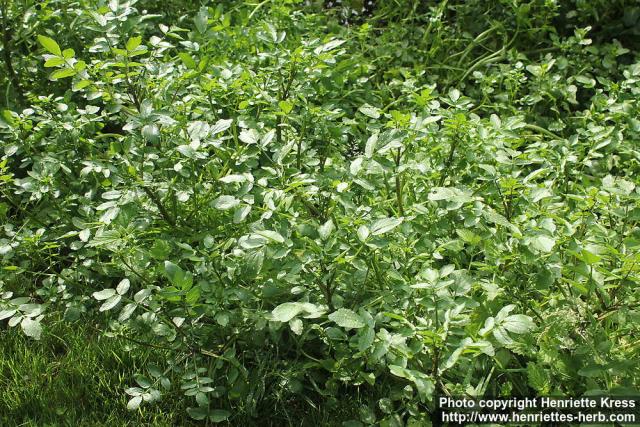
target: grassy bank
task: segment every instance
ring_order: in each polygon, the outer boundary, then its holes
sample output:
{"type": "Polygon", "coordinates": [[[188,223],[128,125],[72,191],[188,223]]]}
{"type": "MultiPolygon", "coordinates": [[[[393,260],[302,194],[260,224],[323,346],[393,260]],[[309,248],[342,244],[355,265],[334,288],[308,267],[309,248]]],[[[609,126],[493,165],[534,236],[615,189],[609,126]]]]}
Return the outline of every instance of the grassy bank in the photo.
{"type": "Polygon", "coordinates": [[[126,411],[127,396],[122,392],[134,383],[134,375],[143,365],[162,362],[162,353],[139,348],[132,352],[130,344],[124,340],[101,336],[90,322],[67,323],[59,321],[54,323],[44,332],[40,341],[34,341],[12,330],[1,330],[0,335],[0,350],[4,356],[0,360],[0,424],[4,426],[20,425],[25,426],[78,426],[90,425],[94,426],[189,425],[188,420],[183,418],[184,410],[182,401],[172,399],[169,394],[158,406],[145,406],[136,411],[126,411]]]}

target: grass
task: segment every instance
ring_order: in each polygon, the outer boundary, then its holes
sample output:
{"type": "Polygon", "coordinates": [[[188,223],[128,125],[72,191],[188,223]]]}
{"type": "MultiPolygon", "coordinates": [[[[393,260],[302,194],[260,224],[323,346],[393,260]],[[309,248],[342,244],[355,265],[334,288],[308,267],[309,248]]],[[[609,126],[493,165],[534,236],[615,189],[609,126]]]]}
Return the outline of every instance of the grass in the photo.
{"type": "Polygon", "coordinates": [[[86,322],[68,323],[59,321],[52,324],[45,331],[40,341],[31,340],[15,330],[0,330],[0,347],[3,356],[0,360],[0,426],[90,426],[188,425],[183,405],[178,399],[172,402],[169,396],[159,405],[146,405],[134,413],[126,409],[127,398],[123,390],[134,385],[133,375],[139,371],[139,367],[151,362],[162,362],[162,356],[156,352],[138,348],[132,352],[127,342],[121,339],[102,337],[86,322]]]}
{"type": "MultiPolygon", "coordinates": [[[[179,390],[168,392],[159,404],[143,405],[135,413],[126,409],[127,397],[124,390],[135,385],[134,375],[150,364],[164,365],[163,351],[137,346],[133,349],[129,341],[103,336],[88,319],[73,323],[58,321],[48,323],[39,342],[26,337],[17,328],[0,330],[0,426],[148,426],[204,425],[189,419],[185,408],[190,402],[181,395],[179,390]]],[[[357,402],[347,400],[313,408],[303,400],[290,395],[285,399],[270,392],[267,387],[265,399],[257,410],[257,417],[251,418],[244,414],[233,420],[233,425],[341,426],[340,420],[356,418],[357,402]]]]}

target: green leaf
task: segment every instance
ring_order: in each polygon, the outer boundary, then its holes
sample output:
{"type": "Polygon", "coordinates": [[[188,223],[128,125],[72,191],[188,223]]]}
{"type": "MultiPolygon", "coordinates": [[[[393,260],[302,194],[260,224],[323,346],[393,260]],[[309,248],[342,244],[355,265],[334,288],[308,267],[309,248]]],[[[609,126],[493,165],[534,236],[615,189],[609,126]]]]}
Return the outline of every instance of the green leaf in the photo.
{"type": "Polygon", "coordinates": [[[496,314],[495,319],[496,322],[499,323],[503,322],[512,311],[516,308],[516,304],[508,304],[500,309],[500,311],[496,314]]]}
{"type": "Polygon", "coordinates": [[[262,268],[264,261],[264,250],[255,250],[247,253],[244,258],[244,263],[243,267],[242,272],[243,277],[247,279],[254,279],[260,272],[262,268]]]}
{"type": "Polygon", "coordinates": [[[193,305],[197,303],[201,295],[201,288],[198,286],[194,286],[189,290],[185,296],[185,303],[189,305],[193,305]]]}
{"type": "Polygon", "coordinates": [[[234,224],[237,224],[243,222],[251,211],[251,205],[246,205],[238,207],[235,211],[233,219],[234,224]]]}
{"type": "Polygon", "coordinates": [[[223,182],[224,183],[241,183],[246,182],[247,178],[243,175],[233,174],[231,174],[226,176],[219,179],[219,181],[223,182]]]}
{"type": "Polygon", "coordinates": [[[5,319],[13,316],[17,311],[17,309],[3,309],[5,310],[0,310],[0,320],[4,320],[5,319]]]}
{"type": "Polygon", "coordinates": [[[457,363],[459,359],[466,347],[466,342],[465,344],[463,340],[463,344],[457,347],[450,355],[444,363],[441,368],[443,371],[452,368],[457,363]]]}
{"type": "Polygon", "coordinates": [[[269,230],[260,230],[255,232],[255,233],[268,239],[274,241],[278,243],[284,243],[285,241],[284,237],[282,235],[275,231],[269,230]]]}
{"type": "Polygon", "coordinates": [[[594,363],[592,363],[585,366],[578,370],[578,375],[589,378],[597,378],[603,376],[607,370],[606,366],[599,365],[594,363]]]}
{"type": "Polygon", "coordinates": [[[290,101],[284,100],[278,103],[279,106],[281,111],[286,115],[288,115],[292,110],[294,105],[290,101]]]}
{"type": "Polygon", "coordinates": [[[142,38],[141,36],[135,36],[137,37],[132,37],[128,39],[125,46],[127,51],[130,52],[134,51],[137,47],[141,44],[142,38]]]}
{"type": "Polygon", "coordinates": [[[341,308],[336,311],[330,314],[328,318],[340,326],[344,328],[361,328],[365,326],[365,323],[359,315],[353,311],[345,308],[341,308]]]}
{"type": "Polygon", "coordinates": [[[220,119],[222,120],[218,120],[211,128],[210,131],[211,135],[215,135],[229,129],[233,121],[232,119],[220,119]]]}
{"type": "Polygon", "coordinates": [[[449,200],[453,199],[456,195],[453,189],[445,187],[433,187],[429,193],[428,199],[434,201],[445,200],[449,200]]]}
{"type": "Polygon", "coordinates": [[[460,97],[460,95],[461,95],[459,90],[454,88],[451,88],[448,94],[450,99],[455,103],[460,97]]]}
{"type": "Polygon", "coordinates": [[[292,332],[297,335],[301,335],[303,331],[303,323],[302,319],[294,318],[289,321],[289,325],[292,332]]]}
{"type": "Polygon", "coordinates": [[[596,84],[596,80],[590,77],[582,75],[575,76],[575,80],[582,84],[585,87],[589,88],[593,88],[596,84]]]}
{"type": "Polygon", "coordinates": [[[398,226],[403,222],[402,218],[395,218],[389,217],[391,218],[383,218],[376,221],[371,225],[370,230],[372,236],[380,235],[388,232],[392,230],[398,226]]]}
{"type": "Polygon", "coordinates": [[[203,121],[194,121],[189,123],[187,129],[189,136],[192,141],[199,141],[205,138],[209,135],[210,129],[209,124],[203,121]]]}
{"type": "Polygon", "coordinates": [[[115,289],[111,288],[108,288],[101,291],[95,292],[91,295],[97,300],[105,300],[113,296],[117,293],[115,289]]]}
{"type": "Polygon", "coordinates": [[[306,318],[318,318],[326,311],[315,304],[300,302],[287,302],[276,307],[271,313],[270,320],[282,322],[288,322],[295,317],[301,314],[306,318]]]}
{"type": "Polygon", "coordinates": [[[103,303],[99,309],[100,312],[111,310],[113,308],[118,305],[118,304],[121,300],[122,297],[119,295],[114,295],[109,298],[103,303]]]}
{"type": "Polygon", "coordinates": [[[280,305],[273,309],[272,313],[271,313],[273,320],[281,322],[288,322],[299,314],[304,311],[304,307],[301,304],[293,302],[287,302],[280,305]]]}
{"type": "Polygon", "coordinates": [[[370,232],[370,230],[365,225],[361,225],[358,229],[357,231],[357,235],[358,239],[362,242],[365,242],[369,236],[370,232]]]}
{"type": "Polygon", "coordinates": [[[539,365],[533,362],[529,362],[527,365],[527,376],[529,385],[541,395],[545,395],[549,393],[551,385],[551,381],[550,377],[549,372],[539,365]]]}
{"type": "Polygon", "coordinates": [[[514,342],[509,336],[507,332],[504,328],[498,326],[498,327],[493,328],[492,333],[495,339],[500,343],[507,346],[513,344],[514,342]]]}
{"type": "Polygon", "coordinates": [[[358,110],[361,113],[369,117],[374,119],[378,119],[380,117],[380,113],[378,109],[368,104],[363,104],[365,105],[360,106],[358,110]]]}
{"type": "Polygon", "coordinates": [[[107,20],[103,15],[99,14],[94,11],[90,11],[89,13],[101,27],[106,25],[108,21],[107,20]]]}
{"type": "Polygon", "coordinates": [[[108,248],[113,248],[118,246],[122,241],[120,233],[116,230],[108,230],[103,232],[96,234],[91,242],[89,242],[87,246],[92,247],[104,246],[108,248]]]}
{"type": "Polygon", "coordinates": [[[552,251],[556,241],[552,238],[544,235],[539,235],[531,239],[531,246],[539,251],[548,253],[552,251]]]}
{"type": "Polygon", "coordinates": [[[46,36],[42,35],[38,35],[37,38],[39,42],[43,47],[45,49],[52,54],[59,56],[63,56],[60,48],[58,44],[52,39],[46,36]]]}
{"type": "Polygon", "coordinates": [[[186,157],[192,159],[196,159],[200,157],[200,154],[190,145],[181,145],[176,148],[176,150],[186,157]]]}
{"type": "Polygon", "coordinates": [[[152,143],[156,143],[159,139],[160,135],[160,131],[158,126],[154,124],[149,124],[151,125],[146,125],[142,127],[141,134],[146,141],[152,143]]]}
{"type": "Polygon", "coordinates": [[[165,274],[170,281],[174,284],[179,284],[183,280],[184,276],[184,270],[177,265],[170,261],[165,261],[164,266],[165,274]]]}
{"type": "Polygon", "coordinates": [[[2,119],[6,122],[7,125],[12,126],[15,124],[14,117],[14,115],[18,115],[10,110],[4,109],[2,110],[1,111],[2,115],[2,119]]]}
{"type": "Polygon", "coordinates": [[[239,136],[239,139],[243,142],[250,145],[257,144],[260,138],[258,132],[254,129],[248,129],[250,130],[244,129],[246,130],[242,130],[239,136]]]}
{"type": "Polygon", "coordinates": [[[126,279],[121,280],[117,286],[116,291],[119,295],[123,295],[128,291],[130,287],[130,283],[129,279],[125,278],[126,279]]]}
{"type": "Polygon", "coordinates": [[[389,369],[392,374],[399,377],[407,379],[411,377],[409,370],[400,366],[396,365],[389,365],[389,369]]]}
{"type": "Polygon", "coordinates": [[[24,333],[28,336],[35,339],[35,340],[39,340],[42,332],[42,328],[40,322],[32,319],[26,316],[21,322],[21,327],[24,333]]]}
{"type": "Polygon", "coordinates": [[[216,314],[215,319],[218,324],[223,327],[227,326],[229,322],[229,314],[225,312],[221,312],[221,313],[216,314]]]}
{"type": "Polygon", "coordinates": [[[478,332],[479,335],[484,337],[485,336],[494,328],[495,324],[495,318],[493,317],[488,317],[485,321],[484,325],[478,332]]]}
{"type": "Polygon", "coordinates": [[[132,411],[137,409],[139,408],[141,404],[143,399],[142,396],[135,396],[129,400],[127,404],[127,409],[132,411]]]}
{"type": "Polygon", "coordinates": [[[207,417],[208,413],[207,408],[203,407],[196,407],[194,408],[187,408],[187,412],[191,418],[195,419],[196,420],[203,420],[207,417]]]}
{"type": "Polygon", "coordinates": [[[193,281],[193,276],[190,272],[186,272],[181,268],[177,265],[169,261],[165,261],[164,266],[165,274],[171,283],[177,287],[183,290],[187,290],[191,288],[193,281]]]}
{"type": "Polygon", "coordinates": [[[345,40],[335,39],[332,40],[314,49],[314,54],[318,55],[322,53],[327,52],[336,48],[340,46],[344,43],[345,43],[345,40]]]}
{"type": "Polygon", "coordinates": [[[408,369],[398,365],[389,365],[389,369],[392,374],[401,378],[407,379],[415,384],[421,399],[424,402],[431,399],[436,386],[429,376],[419,371],[408,369]]]}
{"type": "Polygon", "coordinates": [[[369,159],[373,157],[377,143],[379,135],[376,131],[368,139],[365,146],[365,157],[369,159]]]}
{"type": "Polygon", "coordinates": [[[330,219],[320,226],[318,230],[321,240],[325,240],[328,238],[335,228],[333,221],[330,219]]]}
{"type": "Polygon", "coordinates": [[[204,407],[208,406],[209,402],[209,400],[206,394],[202,392],[197,392],[196,396],[195,397],[196,401],[200,407],[204,407]]]}
{"type": "Polygon", "coordinates": [[[219,409],[213,409],[215,410],[211,410],[209,414],[209,418],[212,422],[217,423],[222,422],[228,419],[231,415],[230,411],[219,409]]]}
{"type": "Polygon", "coordinates": [[[223,195],[214,200],[211,204],[215,209],[222,210],[227,210],[232,209],[238,205],[241,202],[233,196],[227,195],[223,195]]]}
{"type": "Polygon", "coordinates": [[[61,57],[51,57],[45,61],[44,65],[46,68],[57,67],[62,65],[65,64],[65,59],[61,57]]]}
{"type": "Polygon", "coordinates": [[[117,319],[121,322],[123,322],[129,319],[134,312],[137,307],[137,304],[133,303],[128,303],[130,304],[125,305],[121,311],[117,319]]]}
{"type": "Polygon", "coordinates": [[[486,206],[482,212],[483,217],[488,221],[493,223],[510,229],[514,233],[520,234],[520,230],[514,225],[509,222],[505,217],[486,206]]]}
{"type": "Polygon", "coordinates": [[[364,351],[372,346],[374,342],[375,336],[375,329],[369,326],[367,326],[361,330],[359,334],[357,345],[358,345],[358,351],[364,351]]]}
{"type": "Polygon", "coordinates": [[[76,74],[76,70],[72,68],[65,68],[63,69],[57,70],[50,74],[50,79],[55,81],[56,80],[60,79],[74,76],[76,74]]]}
{"type": "Polygon", "coordinates": [[[197,30],[200,34],[204,34],[207,30],[208,24],[208,7],[202,6],[199,10],[194,19],[194,22],[197,30]]]}
{"type": "Polygon", "coordinates": [[[90,229],[84,229],[82,230],[81,230],[78,236],[79,238],[82,242],[86,242],[89,240],[91,232],[90,229]]]}
{"type": "Polygon", "coordinates": [[[362,166],[364,159],[363,157],[359,157],[352,161],[349,169],[351,174],[355,176],[359,173],[362,168],[362,166]]]}
{"type": "Polygon", "coordinates": [[[531,317],[521,314],[508,316],[502,323],[501,326],[507,330],[514,333],[519,334],[523,334],[529,332],[535,328],[535,324],[531,317]]]}
{"type": "Polygon", "coordinates": [[[586,263],[589,265],[593,265],[599,262],[602,258],[602,257],[586,249],[583,249],[580,254],[580,258],[586,263]]]}
{"type": "Polygon", "coordinates": [[[456,229],[456,234],[464,241],[472,245],[476,245],[482,242],[482,238],[470,230],[466,229],[456,229]]]}
{"type": "MultiPolygon", "coordinates": [[[[269,145],[276,135],[276,129],[271,129],[263,135],[260,141],[260,145],[263,149],[269,145]]],[[[282,148],[278,154],[278,157],[273,158],[278,161],[278,164],[281,164],[282,159],[289,151],[292,146],[293,148],[293,142],[289,143],[282,148]]]]}
{"type": "Polygon", "coordinates": [[[181,59],[185,66],[189,69],[195,69],[196,67],[196,63],[192,57],[188,53],[184,52],[180,52],[179,54],[178,52],[178,57],[181,59]]]}

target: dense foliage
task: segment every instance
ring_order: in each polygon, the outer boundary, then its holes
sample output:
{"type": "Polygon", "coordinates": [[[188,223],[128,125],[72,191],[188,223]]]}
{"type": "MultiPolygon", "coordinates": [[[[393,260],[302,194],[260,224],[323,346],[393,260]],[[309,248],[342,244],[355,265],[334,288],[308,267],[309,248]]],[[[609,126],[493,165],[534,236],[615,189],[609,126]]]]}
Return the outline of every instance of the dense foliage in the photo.
{"type": "Polygon", "coordinates": [[[98,322],[105,335],[129,341],[134,352],[151,349],[163,355],[163,363],[143,366],[126,390],[129,410],[142,410],[178,390],[192,419],[216,422],[264,418],[275,425],[293,423],[288,414],[318,407],[337,408],[347,397],[354,409],[340,420],[352,425],[423,425],[433,416],[436,395],[473,396],[581,395],[601,391],[627,393],[639,386],[640,191],[638,187],[640,128],[640,7],[630,2],[529,0],[380,2],[363,15],[357,0],[331,9],[321,2],[281,1],[196,3],[116,1],[55,0],[41,2],[3,0],[3,107],[0,125],[0,318],[14,335],[18,329],[36,340],[47,333],[48,319],[63,315],[67,322],[98,322]]]}

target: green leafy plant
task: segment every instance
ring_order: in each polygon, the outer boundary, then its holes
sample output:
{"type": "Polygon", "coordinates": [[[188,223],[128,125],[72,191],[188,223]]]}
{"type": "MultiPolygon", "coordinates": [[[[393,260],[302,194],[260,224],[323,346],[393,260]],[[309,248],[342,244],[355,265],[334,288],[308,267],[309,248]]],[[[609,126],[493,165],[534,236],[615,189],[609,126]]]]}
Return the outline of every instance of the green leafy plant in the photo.
{"type": "Polygon", "coordinates": [[[636,46],[570,23],[586,6],[568,12],[551,2],[400,2],[411,12],[405,20],[384,3],[361,22],[342,25],[339,12],[297,2],[223,2],[211,7],[174,3],[156,14],[146,13],[139,2],[70,3],[75,19],[52,12],[68,2],[49,2],[37,18],[9,1],[2,10],[3,18],[23,16],[23,26],[37,28],[2,46],[14,71],[3,77],[5,86],[25,98],[4,105],[0,125],[3,143],[0,167],[0,318],[36,340],[47,334],[47,319],[58,314],[70,321],[101,315],[106,336],[128,341],[134,349],[163,351],[165,366],[143,367],[125,390],[128,410],[139,411],[179,392],[191,419],[216,423],[260,419],[269,410],[272,424],[291,423],[289,411],[322,406],[339,409],[344,396],[358,396],[341,420],[356,425],[426,423],[434,417],[438,395],[478,397],[542,394],[577,395],[602,391],[630,391],[638,386],[637,342],[638,218],[638,160],[640,67],[636,46]],[[20,60],[10,48],[22,39],[31,52],[20,60]]]}

